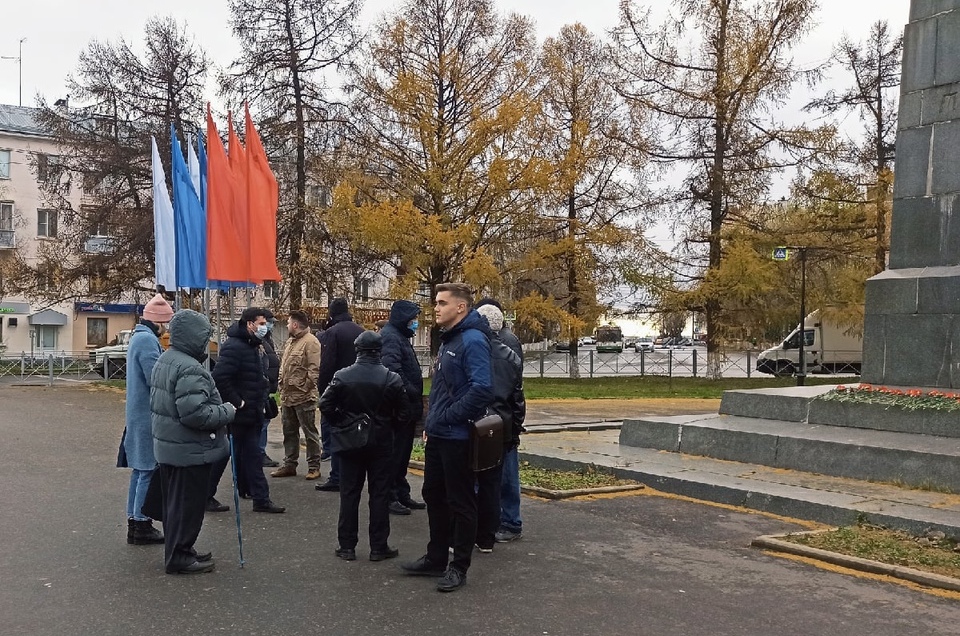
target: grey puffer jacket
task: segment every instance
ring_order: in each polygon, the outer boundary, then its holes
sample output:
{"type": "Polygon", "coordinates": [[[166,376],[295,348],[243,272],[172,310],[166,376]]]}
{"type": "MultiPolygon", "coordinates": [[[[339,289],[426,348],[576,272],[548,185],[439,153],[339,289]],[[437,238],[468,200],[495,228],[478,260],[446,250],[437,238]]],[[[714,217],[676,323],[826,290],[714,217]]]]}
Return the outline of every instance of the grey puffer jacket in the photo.
{"type": "Polygon", "coordinates": [[[212,330],[209,322],[202,314],[189,310],[181,310],[174,315],[169,325],[171,347],[161,355],[154,366],[150,382],[150,399],[154,452],[158,463],[176,466],[192,466],[212,463],[225,457],[229,453],[225,427],[234,419],[236,411],[232,404],[224,404],[211,375],[201,364],[205,356],[205,349],[212,330]]]}

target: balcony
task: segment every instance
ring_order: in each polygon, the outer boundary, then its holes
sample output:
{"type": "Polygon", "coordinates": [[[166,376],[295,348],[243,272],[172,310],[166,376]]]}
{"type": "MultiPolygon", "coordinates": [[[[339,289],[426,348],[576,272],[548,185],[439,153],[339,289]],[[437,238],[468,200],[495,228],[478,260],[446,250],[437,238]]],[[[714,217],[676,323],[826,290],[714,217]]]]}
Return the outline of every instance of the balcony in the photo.
{"type": "Polygon", "coordinates": [[[84,244],[84,251],[91,254],[98,253],[109,253],[115,250],[115,237],[97,235],[88,237],[84,244]]]}
{"type": "Polygon", "coordinates": [[[15,248],[15,230],[0,230],[0,249],[11,249],[15,248]]]}

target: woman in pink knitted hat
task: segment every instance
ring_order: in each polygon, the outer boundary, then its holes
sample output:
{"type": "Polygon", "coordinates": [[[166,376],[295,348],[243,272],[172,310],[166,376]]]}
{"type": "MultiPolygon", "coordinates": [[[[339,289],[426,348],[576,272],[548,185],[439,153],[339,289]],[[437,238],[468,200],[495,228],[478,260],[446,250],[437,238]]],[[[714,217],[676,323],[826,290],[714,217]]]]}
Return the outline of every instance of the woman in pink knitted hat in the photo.
{"type": "Polygon", "coordinates": [[[164,536],[152,523],[152,519],[142,513],[142,508],[156,464],[151,426],[150,395],[150,379],[153,367],[162,352],[160,342],[161,326],[171,321],[174,311],[161,294],[156,294],[144,307],[141,318],[131,337],[127,351],[125,428],[121,444],[119,466],[132,468],[128,492],[126,513],[128,520],[127,543],[135,545],[164,544],[164,536]]]}

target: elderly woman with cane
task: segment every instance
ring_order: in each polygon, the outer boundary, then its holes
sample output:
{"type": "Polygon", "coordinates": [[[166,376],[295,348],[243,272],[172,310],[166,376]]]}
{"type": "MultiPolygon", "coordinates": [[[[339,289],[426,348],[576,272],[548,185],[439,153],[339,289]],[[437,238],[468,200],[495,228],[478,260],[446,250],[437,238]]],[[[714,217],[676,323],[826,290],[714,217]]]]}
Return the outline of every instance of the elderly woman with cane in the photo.
{"type": "Polygon", "coordinates": [[[163,520],[165,540],[165,571],[170,574],[192,574],[212,571],[215,566],[211,553],[197,553],[194,546],[201,529],[207,500],[211,465],[228,454],[226,430],[236,413],[234,405],[223,402],[211,375],[201,364],[212,329],[206,316],[190,310],[182,310],[175,313],[169,324],[170,348],[162,354],[155,364],[150,384],[150,398],[155,455],[159,465],[163,503],[163,520]]]}

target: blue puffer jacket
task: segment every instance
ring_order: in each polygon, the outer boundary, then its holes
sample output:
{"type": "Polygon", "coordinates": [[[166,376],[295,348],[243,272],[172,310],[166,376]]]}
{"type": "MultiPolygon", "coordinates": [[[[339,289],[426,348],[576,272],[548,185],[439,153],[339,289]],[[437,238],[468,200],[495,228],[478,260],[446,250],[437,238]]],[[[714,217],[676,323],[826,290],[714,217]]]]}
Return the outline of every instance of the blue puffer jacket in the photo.
{"type": "Polygon", "coordinates": [[[423,381],[422,372],[410,339],[414,334],[406,325],[420,313],[420,308],[414,302],[399,300],[392,305],[389,322],[379,331],[382,339],[381,360],[383,365],[400,376],[403,381],[406,395],[408,399],[409,421],[418,422],[423,415],[423,381]]]}
{"type": "Polygon", "coordinates": [[[232,405],[223,403],[212,378],[200,362],[206,355],[205,350],[212,330],[205,316],[190,310],[182,310],[173,315],[169,326],[171,346],[159,358],[153,368],[150,383],[150,401],[155,456],[158,463],[176,466],[189,466],[213,463],[228,456],[228,444],[225,434],[227,424],[234,418],[235,410],[232,405]]]}
{"type": "Polygon", "coordinates": [[[268,360],[260,339],[249,332],[245,325],[238,322],[231,325],[227,332],[228,338],[220,348],[218,360],[212,374],[223,400],[232,404],[238,408],[233,426],[255,427],[258,431],[262,424],[269,389],[268,370],[268,360]]]}
{"type": "Polygon", "coordinates": [[[441,346],[437,356],[431,388],[425,431],[428,436],[446,439],[468,440],[470,435],[470,427],[474,421],[483,417],[493,400],[491,353],[488,322],[475,310],[470,310],[466,317],[450,330],[441,334],[441,346]]]}
{"type": "Polygon", "coordinates": [[[126,433],[123,441],[128,467],[139,470],[153,470],[157,463],[154,454],[154,443],[151,425],[150,396],[150,381],[153,369],[163,351],[158,338],[150,327],[144,324],[137,324],[130,339],[127,353],[125,417],[126,421],[126,433]]]}

